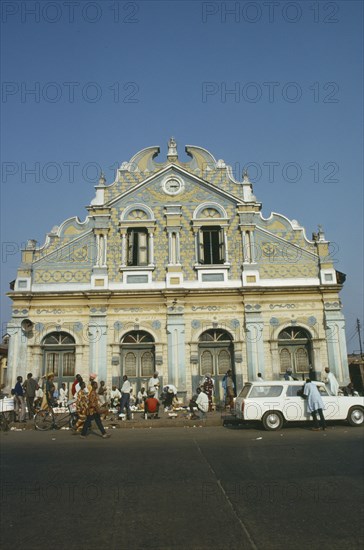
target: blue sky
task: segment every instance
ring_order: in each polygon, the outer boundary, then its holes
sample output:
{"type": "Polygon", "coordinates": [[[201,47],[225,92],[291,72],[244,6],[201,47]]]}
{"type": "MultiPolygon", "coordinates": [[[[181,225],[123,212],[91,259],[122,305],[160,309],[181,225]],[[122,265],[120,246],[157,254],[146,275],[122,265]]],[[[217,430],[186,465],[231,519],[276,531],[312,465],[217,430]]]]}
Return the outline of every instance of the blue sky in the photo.
{"type": "Polygon", "coordinates": [[[347,321],[348,349],[358,351],[359,344],[354,334],[356,318],[363,320],[363,6],[361,2],[216,2],[160,2],[148,1],[126,2],[10,2],[2,2],[2,133],[1,230],[2,252],[1,279],[1,319],[3,332],[11,310],[7,284],[15,278],[22,244],[32,237],[41,244],[53,226],[74,215],[85,218],[85,207],[92,199],[99,165],[104,170],[108,184],[113,181],[115,168],[145,146],[160,145],[165,157],[167,140],[172,134],[178,142],[180,154],[186,144],[200,145],[233,166],[239,178],[243,167],[248,164],[256,195],[266,217],[274,210],[300,222],[306,229],[308,238],[320,223],[331,245],[337,269],[348,275],[341,296],[347,321]]]}

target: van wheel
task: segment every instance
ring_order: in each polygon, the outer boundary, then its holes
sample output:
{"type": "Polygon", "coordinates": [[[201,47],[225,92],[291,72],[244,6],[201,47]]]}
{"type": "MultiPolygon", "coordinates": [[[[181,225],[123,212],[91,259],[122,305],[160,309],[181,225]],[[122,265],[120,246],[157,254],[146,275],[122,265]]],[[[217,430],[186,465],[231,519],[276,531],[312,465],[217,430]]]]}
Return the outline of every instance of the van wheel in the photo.
{"type": "Polygon", "coordinates": [[[263,426],[265,430],[270,431],[274,431],[279,430],[282,428],[284,419],[283,420],[283,416],[280,412],[274,411],[270,411],[266,413],[265,413],[262,419],[263,426]]]}
{"type": "Polygon", "coordinates": [[[348,423],[352,426],[355,427],[363,425],[364,421],[364,410],[362,407],[358,406],[354,406],[350,408],[347,419],[348,423]]]}

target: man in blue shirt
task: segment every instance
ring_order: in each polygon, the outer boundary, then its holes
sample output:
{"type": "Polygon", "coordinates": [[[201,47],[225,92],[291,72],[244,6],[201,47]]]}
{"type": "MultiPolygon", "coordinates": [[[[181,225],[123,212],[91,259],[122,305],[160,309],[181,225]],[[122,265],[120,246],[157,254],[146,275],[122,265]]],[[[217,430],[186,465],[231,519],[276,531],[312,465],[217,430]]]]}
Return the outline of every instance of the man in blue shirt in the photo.
{"type": "Polygon", "coordinates": [[[26,415],[25,408],[24,393],[22,385],[23,378],[20,376],[17,377],[17,382],[14,389],[15,401],[15,409],[18,415],[18,421],[22,422],[26,422],[25,415],[26,415]]]}
{"type": "Polygon", "coordinates": [[[307,401],[307,408],[308,412],[312,414],[314,426],[311,430],[317,431],[320,429],[319,424],[317,418],[317,412],[319,415],[322,429],[325,430],[326,428],[326,424],[325,419],[323,413],[323,409],[325,409],[325,406],[319,391],[316,385],[307,377],[303,392],[303,396],[307,401]]]}

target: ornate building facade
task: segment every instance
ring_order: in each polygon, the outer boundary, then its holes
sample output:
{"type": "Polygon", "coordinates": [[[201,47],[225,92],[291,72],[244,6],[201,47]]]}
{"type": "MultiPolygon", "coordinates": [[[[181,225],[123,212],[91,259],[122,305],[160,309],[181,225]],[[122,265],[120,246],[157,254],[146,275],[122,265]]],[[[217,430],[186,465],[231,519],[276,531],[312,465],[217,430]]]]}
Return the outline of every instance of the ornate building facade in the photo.
{"type": "Polygon", "coordinates": [[[109,385],[119,383],[123,374],[127,374],[136,390],[157,370],[162,383],[175,383],[181,395],[190,394],[204,374],[211,373],[215,380],[218,398],[222,397],[221,378],[231,367],[239,390],[245,381],[255,379],[259,371],[265,379],[279,379],[289,366],[299,379],[313,370],[319,376],[328,365],[342,383],[348,376],[344,322],[339,295],[344,278],[334,267],[322,228],[309,240],[299,223],[275,212],[265,219],[246,172],[240,182],[234,179],[231,168],[201,147],[185,146],[190,162],[180,162],[174,138],[169,141],[166,162],[157,162],[159,147],[146,148],[121,165],[111,186],[101,177],[84,222],[72,217],[50,231],[41,247],[31,240],[27,243],[10,297],[13,301],[12,318],[8,326],[10,337],[8,364],[9,382],[14,383],[17,375],[32,371],[36,377],[54,371],[58,382],[71,383],[76,372],[86,377],[93,371],[109,385]]]}

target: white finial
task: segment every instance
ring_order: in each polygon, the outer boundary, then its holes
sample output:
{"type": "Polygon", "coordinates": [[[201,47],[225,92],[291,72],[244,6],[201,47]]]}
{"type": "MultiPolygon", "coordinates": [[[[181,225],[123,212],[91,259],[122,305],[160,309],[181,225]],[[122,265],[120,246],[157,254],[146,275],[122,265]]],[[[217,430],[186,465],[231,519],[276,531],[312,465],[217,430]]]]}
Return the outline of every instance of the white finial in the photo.
{"type": "Polygon", "coordinates": [[[168,151],[167,158],[170,160],[174,160],[178,159],[177,146],[177,144],[174,138],[175,137],[171,137],[168,143],[168,151]]]}
{"type": "Polygon", "coordinates": [[[101,172],[99,180],[99,185],[105,185],[106,181],[105,174],[104,176],[103,172],[101,172]]]}
{"type": "Polygon", "coordinates": [[[245,168],[243,171],[243,175],[242,173],[243,178],[243,182],[246,183],[251,183],[249,179],[248,170],[245,168]]]}
{"type": "Polygon", "coordinates": [[[318,240],[321,241],[325,241],[326,239],[325,240],[325,235],[323,230],[322,225],[318,225],[318,240]]]}

